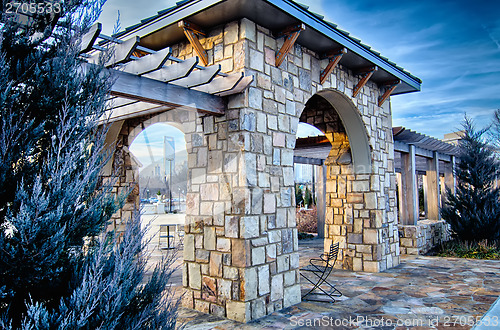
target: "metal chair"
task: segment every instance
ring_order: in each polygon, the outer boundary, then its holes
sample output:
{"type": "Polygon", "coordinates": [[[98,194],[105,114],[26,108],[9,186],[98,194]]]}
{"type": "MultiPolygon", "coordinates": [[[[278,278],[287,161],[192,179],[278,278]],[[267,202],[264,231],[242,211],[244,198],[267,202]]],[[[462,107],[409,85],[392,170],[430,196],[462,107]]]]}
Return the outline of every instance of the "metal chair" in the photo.
{"type": "Polygon", "coordinates": [[[303,277],[314,286],[301,298],[307,300],[333,303],[336,301],[334,297],[341,297],[342,293],[331,283],[326,280],[332,271],[338,256],[339,248],[339,243],[332,243],[330,247],[329,253],[324,253],[320,255],[320,258],[316,258],[310,259],[310,265],[300,269],[301,275],[303,277]],[[315,295],[325,295],[329,298],[326,300],[311,298],[315,295]],[[304,275],[306,274],[311,274],[308,276],[304,275]],[[319,290],[319,293],[314,291],[319,290]],[[322,288],[324,285],[326,289],[322,288]],[[305,298],[311,296],[307,299],[305,298]]]}
{"type": "Polygon", "coordinates": [[[171,249],[175,248],[175,233],[176,225],[174,224],[162,224],[160,225],[159,236],[159,248],[164,249],[171,249]],[[163,244],[162,243],[163,240],[165,240],[163,244]]]}

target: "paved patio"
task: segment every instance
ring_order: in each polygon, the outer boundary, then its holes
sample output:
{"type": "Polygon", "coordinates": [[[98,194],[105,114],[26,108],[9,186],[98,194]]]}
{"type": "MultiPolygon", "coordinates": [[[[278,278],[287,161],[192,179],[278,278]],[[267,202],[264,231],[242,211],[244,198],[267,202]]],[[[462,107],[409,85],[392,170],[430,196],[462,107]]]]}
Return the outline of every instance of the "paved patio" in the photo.
{"type": "MultiPolygon", "coordinates": [[[[178,327],[182,325],[187,329],[302,329],[326,326],[335,329],[470,329],[473,322],[483,316],[500,295],[500,261],[477,260],[418,256],[403,256],[401,265],[397,267],[381,273],[371,273],[334,270],[329,278],[344,294],[335,304],[304,301],[298,305],[285,309],[253,322],[244,324],[184,308],[179,309],[178,327]]],[[[306,265],[309,259],[322,253],[322,239],[300,241],[299,246],[301,267],[306,265]]],[[[171,278],[172,285],[177,291],[177,297],[182,291],[182,275],[179,267],[171,278]]],[[[157,260],[166,250],[157,250],[158,239],[152,239],[150,247],[153,251],[152,261],[157,260]]],[[[179,251],[175,266],[182,266],[182,251],[179,251]]],[[[303,294],[307,289],[307,282],[303,281],[303,294]]],[[[500,329],[500,322],[497,326],[490,329],[500,329]]]]}

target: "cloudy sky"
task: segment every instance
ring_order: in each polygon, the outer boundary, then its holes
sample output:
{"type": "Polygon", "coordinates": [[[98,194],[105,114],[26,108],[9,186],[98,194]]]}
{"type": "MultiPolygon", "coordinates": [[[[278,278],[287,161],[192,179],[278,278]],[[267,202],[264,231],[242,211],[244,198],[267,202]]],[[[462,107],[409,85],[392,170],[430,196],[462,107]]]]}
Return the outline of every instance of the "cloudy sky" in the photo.
{"type": "MultiPolygon", "coordinates": [[[[476,120],[479,125],[487,125],[495,109],[500,109],[500,11],[500,0],[471,1],[467,0],[421,0],[417,1],[399,0],[301,0],[302,3],[309,5],[311,10],[324,15],[326,19],[336,24],[423,80],[421,92],[396,96],[392,98],[393,126],[403,126],[442,139],[443,134],[457,130],[465,113],[476,120]]],[[[175,1],[167,0],[108,0],[100,19],[107,34],[111,33],[119,10],[122,29],[175,4],[175,1]]]]}

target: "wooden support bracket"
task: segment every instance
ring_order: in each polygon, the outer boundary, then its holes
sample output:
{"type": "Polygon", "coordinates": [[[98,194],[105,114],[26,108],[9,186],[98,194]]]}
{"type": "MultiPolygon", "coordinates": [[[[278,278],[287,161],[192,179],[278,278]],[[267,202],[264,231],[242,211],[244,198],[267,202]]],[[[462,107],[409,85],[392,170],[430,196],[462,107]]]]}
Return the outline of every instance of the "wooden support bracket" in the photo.
{"type": "Polygon", "coordinates": [[[193,23],[185,21],[179,21],[178,26],[183,28],[184,33],[205,67],[208,65],[208,57],[207,53],[199,41],[198,36],[199,35],[205,36],[206,34],[201,28],[193,23]]]}
{"type": "Polygon", "coordinates": [[[323,84],[326,80],[333,70],[337,65],[341,59],[343,55],[347,53],[347,49],[345,48],[341,48],[341,49],[333,51],[325,55],[329,60],[329,62],[326,68],[321,72],[320,77],[320,84],[323,84]]]}
{"type": "Polygon", "coordinates": [[[359,75],[362,77],[358,83],[355,87],[353,91],[353,97],[356,97],[358,94],[368,81],[376,70],[377,70],[377,66],[370,66],[372,67],[365,68],[358,70],[355,74],[359,75]]]}
{"type": "Polygon", "coordinates": [[[391,94],[394,90],[401,82],[400,80],[397,80],[393,81],[387,82],[382,85],[386,87],[386,89],[383,95],[379,97],[378,102],[378,106],[381,107],[384,103],[390,96],[391,94]]]}
{"type": "Polygon", "coordinates": [[[280,50],[276,54],[276,67],[279,67],[282,63],[293,46],[299,35],[301,31],[305,30],[305,24],[298,24],[296,25],[290,26],[283,30],[275,34],[277,38],[282,37],[280,36],[285,36],[285,40],[283,45],[280,50]]]}

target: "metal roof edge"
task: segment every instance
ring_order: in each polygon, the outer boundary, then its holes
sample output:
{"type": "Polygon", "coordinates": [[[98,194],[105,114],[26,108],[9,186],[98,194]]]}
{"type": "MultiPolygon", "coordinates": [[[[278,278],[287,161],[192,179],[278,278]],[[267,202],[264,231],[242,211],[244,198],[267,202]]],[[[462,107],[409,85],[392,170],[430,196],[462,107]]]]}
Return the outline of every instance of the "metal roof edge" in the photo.
{"type": "MultiPolygon", "coordinates": [[[[368,46],[360,42],[356,42],[350,35],[342,33],[338,28],[334,28],[330,23],[321,19],[316,15],[293,1],[289,0],[261,0],[269,3],[312,28],[320,33],[344,46],[354,53],[364,58],[385,71],[406,83],[417,91],[421,90],[421,80],[407,72],[403,69],[387,60],[381,55],[377,55],[367,48],[368,46]]],[[[163,27],[174,23],[227,0],[185,0],[176,6],[159,12],[156,18],[150,17],[147,22],[137,24],[113,36],[119,38],[132,35],[139,29],[145,29],[144,34],[150,33],[163,27]],[[167,22],[164,22],[165,18],[169,18],[167,22]]],[[[402,93],[393,93],[394,96],[402,93]]]]}

